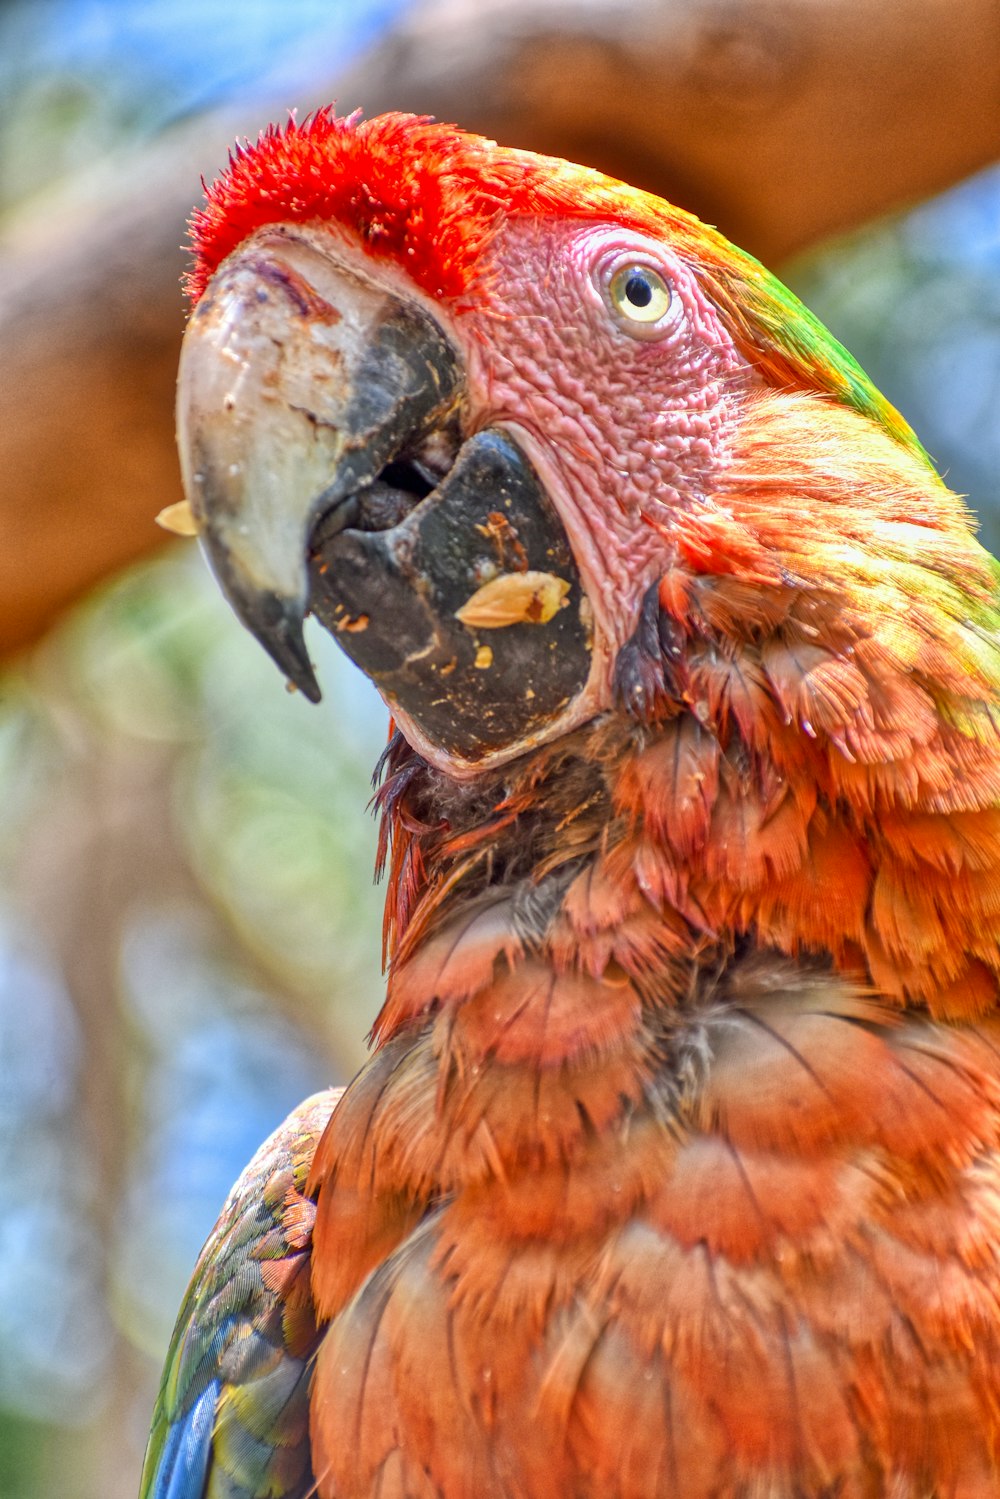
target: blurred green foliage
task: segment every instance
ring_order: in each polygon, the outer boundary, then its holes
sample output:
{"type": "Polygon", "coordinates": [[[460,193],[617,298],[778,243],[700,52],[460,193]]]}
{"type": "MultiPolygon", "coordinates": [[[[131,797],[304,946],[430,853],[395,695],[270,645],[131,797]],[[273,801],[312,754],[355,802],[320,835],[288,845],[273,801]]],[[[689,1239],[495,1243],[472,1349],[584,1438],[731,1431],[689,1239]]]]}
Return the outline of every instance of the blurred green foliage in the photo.
{"type": "Polygon", "coordinates": [[[867,227],[784,268],[785,278],[856,356],[881,389],[903,412],[954,489],[966,496],[981,522],[983,539],[993,552],[1000,553],[1000,167],[994,167],[911,211],[867,227]]]}
{"type": "Polygon", "coordinates": [[[361,993],[367,1011],[372,993],[370,936],[377,903],[371,892],[375,830],[361,811],[371,795],[371,768],[385,738],[387,714],[371,688],[316,628],[311,639],[313,654],[323,661],[327,692],[319,710],[285,688],[279,675],[247,635],[234,629],[193,543],[163,561],[133,570],[80,611],[65,641],[65,671],[95,733],[172,744],[186,750],[174,764],[173,802],[178,836],[199,880],[252,953],[309,1001],[336,988],[361,993]]]}

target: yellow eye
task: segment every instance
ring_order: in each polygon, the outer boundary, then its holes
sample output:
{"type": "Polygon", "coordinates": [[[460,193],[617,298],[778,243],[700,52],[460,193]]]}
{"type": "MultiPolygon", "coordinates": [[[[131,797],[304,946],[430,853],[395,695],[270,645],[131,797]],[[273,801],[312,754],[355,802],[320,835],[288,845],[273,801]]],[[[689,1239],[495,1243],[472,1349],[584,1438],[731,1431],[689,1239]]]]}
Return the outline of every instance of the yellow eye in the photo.
{"type": "Polygon", "coordinates": [[[622,265],[613,275],[608,286],[608,293],[612,307],[621,316],[631,322],[647,325],[657,323],[668,311],[671,301],[671,291],[663,277],[649,266],[639,263],[622,265]]]}

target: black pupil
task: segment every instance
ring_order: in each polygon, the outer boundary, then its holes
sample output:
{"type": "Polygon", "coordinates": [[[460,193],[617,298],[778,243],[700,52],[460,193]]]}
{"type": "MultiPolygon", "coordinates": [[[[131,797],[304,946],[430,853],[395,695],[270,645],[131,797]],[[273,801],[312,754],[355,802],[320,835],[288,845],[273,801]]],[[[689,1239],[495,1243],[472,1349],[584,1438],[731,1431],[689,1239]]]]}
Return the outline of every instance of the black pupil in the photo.
{"type": "Polygon", "coordinates": [[[646,308],[652,300],[653,290],[648,278],[639,272],[633,272],[629,276],[625,286],[625,297],[634,306],[638,308],[646,308]]]}

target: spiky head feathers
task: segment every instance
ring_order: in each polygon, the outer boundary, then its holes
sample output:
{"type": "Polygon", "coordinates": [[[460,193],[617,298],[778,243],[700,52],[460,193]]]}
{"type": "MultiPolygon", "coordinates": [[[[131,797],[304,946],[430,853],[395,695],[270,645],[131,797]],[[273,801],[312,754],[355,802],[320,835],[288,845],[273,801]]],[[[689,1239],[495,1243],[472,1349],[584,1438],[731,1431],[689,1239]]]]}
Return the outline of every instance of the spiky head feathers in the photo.
{"type": "Polygon", "coordinates": [[[206,191],[207,202],[192,220],[193,268],[187,282],[195,302],[220,262],[256,229],[278,222],[336,222],[357,236],[372,256],[396,262],[426,294],[440,301],[459,299],[474,289],[489,247],[503,224],[513,218],[556,216],[586,222],[608,221],[668,243],[693,269],[736,344],[771,386],[825,394],[875,420],[908,449],[924,457],[916,437],[855,361],[798,299],[755,260],[698,219],[654,196],[588,168],[510,148],[426,118],[396,113],[365,120],[323,109],[303,122],[265,130],[255,144],[236,148],[226,171],[206,191]]]}

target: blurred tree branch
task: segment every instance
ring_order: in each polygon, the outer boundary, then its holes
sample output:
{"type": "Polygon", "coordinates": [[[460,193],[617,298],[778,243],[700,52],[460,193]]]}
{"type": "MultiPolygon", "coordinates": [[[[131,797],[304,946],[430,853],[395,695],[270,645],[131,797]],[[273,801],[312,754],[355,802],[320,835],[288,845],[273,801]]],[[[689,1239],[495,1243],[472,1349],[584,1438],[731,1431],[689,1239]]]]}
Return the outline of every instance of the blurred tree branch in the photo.
{"type": "MultiPolygon", "coordinates": [[[[995,0],[631,0],[425,0],[348,75],[334,78],[340,106],[425,110],[510,142],[591,162],[690,207],[772,264],[829,235],[944,188],[1000,155],[1000,13],[995,0]]],[[[254,130],[281,107],[270,103],[262,113],[206,117],[125,158],[9,227],[0,288],[0,528],[0,649],[9,651],[39,636],[55,615],[103,576],[161,544],[152,517],[180,495],[173,450],[172,391],[183,313],[178,286],[184,220],[197,193],[198,173],[214,173],[233,134],[254,130]]]]}

